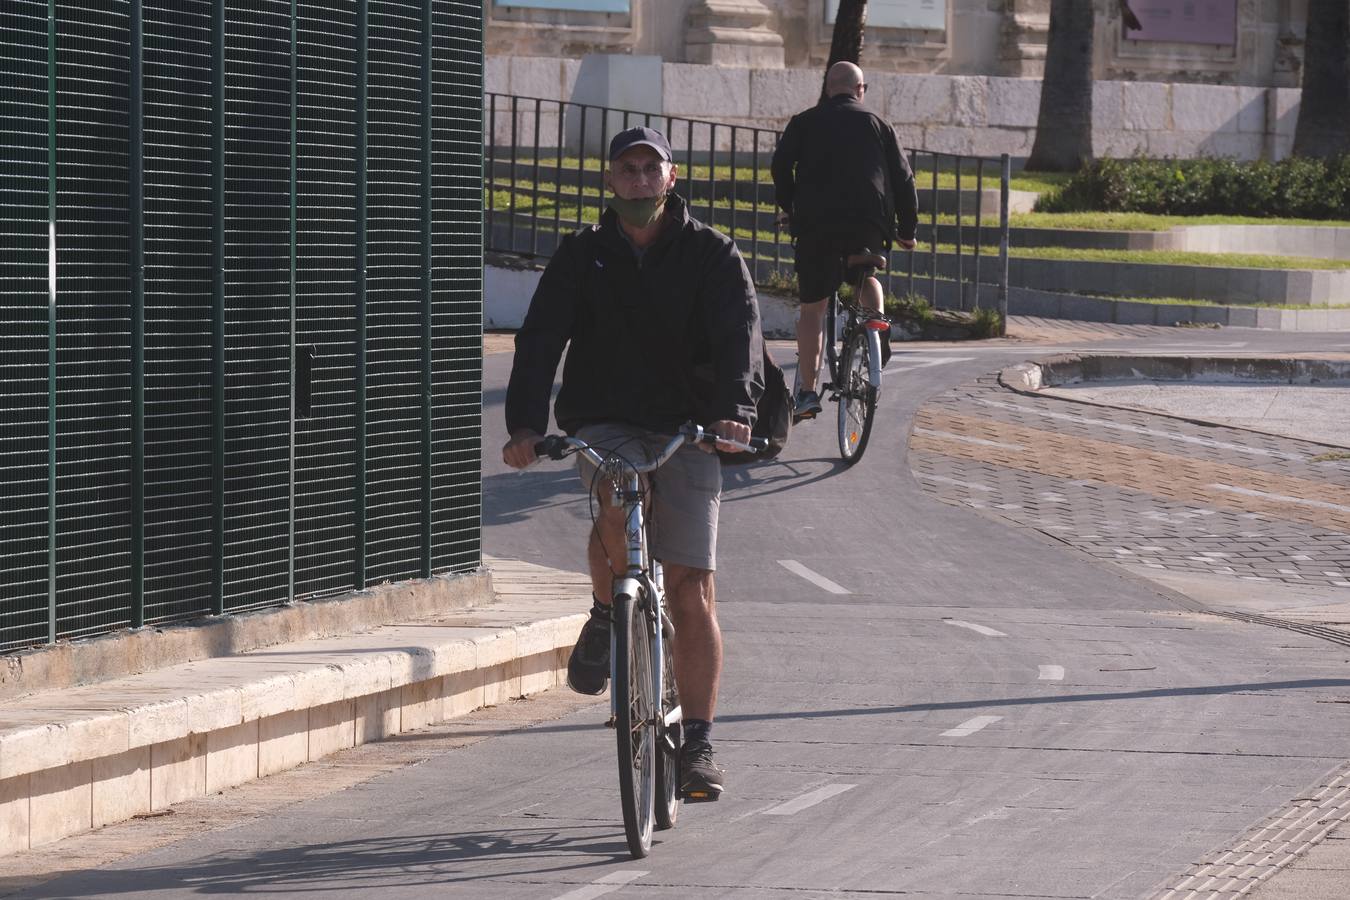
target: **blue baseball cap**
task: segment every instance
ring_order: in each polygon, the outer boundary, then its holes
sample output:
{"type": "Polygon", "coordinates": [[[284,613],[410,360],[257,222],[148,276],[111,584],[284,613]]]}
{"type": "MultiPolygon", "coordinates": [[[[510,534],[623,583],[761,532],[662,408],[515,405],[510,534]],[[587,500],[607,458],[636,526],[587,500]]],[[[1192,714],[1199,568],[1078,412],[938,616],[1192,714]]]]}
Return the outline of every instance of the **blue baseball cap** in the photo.
{"type": "Polygon", "coordinates": [[[643,126],[638,126],[620,132],[614,136],[610,144],[608,159],[612,162],[632,147],[640,145],[648,146],[657,151],[666,162],[673,162],[673,153],[665,136],[657,130],[643,126]]]}

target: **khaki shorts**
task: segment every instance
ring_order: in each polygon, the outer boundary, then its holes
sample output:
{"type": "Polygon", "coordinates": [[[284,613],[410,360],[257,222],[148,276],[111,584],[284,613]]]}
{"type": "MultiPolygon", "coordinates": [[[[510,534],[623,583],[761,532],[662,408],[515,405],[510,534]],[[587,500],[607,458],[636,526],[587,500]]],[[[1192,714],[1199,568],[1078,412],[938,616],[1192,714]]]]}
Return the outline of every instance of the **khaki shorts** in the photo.
{"type": "MultiPolygon", "coordinates": [[[[648,477],[652,487],[648,529],[652,556],[664,563],[711,571],[715,570],[715,556],[722,477],[720,459],[714,454],[705,452],[690,444],[678,449],[673,457],[648,477]]],[[[599,424],[580,427],[576,436],[596,447],[603,454],[611,450],[640,464],[651,462],[673,436],[652,433],[637,427],[618,424],[599,424]]],[[[578,471],[588,490],[593,490],[595,468],[586,458],[578,457],[578,471]]]]}

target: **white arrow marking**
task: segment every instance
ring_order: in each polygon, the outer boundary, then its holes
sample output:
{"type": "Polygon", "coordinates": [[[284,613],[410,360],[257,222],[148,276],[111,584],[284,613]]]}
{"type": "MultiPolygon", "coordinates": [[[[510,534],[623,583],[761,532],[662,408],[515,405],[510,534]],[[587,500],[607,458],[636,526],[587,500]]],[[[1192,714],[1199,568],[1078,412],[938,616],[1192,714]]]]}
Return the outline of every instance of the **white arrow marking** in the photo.
{"type": "Polygon", "coordinates": [[[950,730],[943,732],[941,736],[946,737],[963,737],[968,736],[1000,720],[1002,716],[991,716],[987,715],[973,718],[950,730]]]}

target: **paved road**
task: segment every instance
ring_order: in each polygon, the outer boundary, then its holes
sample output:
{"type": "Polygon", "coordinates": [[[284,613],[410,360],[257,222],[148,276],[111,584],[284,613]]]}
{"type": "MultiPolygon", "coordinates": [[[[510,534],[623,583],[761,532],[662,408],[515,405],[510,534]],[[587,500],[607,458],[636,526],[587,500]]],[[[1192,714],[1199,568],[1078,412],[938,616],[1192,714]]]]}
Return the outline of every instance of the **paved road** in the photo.
{"type": "MultiPolygon", "coordinates": [[[[633,862],[624,853],[604,705],[585,703],[552,720],[449,751],[429,751],[425,761],[229,829],[215,830],[20,894],[26,897],[183,897],[204,894],[489,898],[874,898],[878,896],[1150,898],[1309,792],[1343,777],[1350,754],[1350,650],[1315,637],[1212,616],[1198,604],[1050,537],[930,492],[912,473],[905,440],[919,407],[1032,352],[1022,344],[902,348],[872,444],[859,467],[842,472],[827,422],[799,429],[785,458],[760,468],[728,471],[718,592],[727,648],[723,700],[714,737],[729,774],[729,794],[718,804],[688,807],[648,860],[633,862]]],[[[487,358],[484,549],[492,554],[574,569],[588,519],[569,469],[556,466],[509,474],[495,460],[508,355],[487,358]]],[[[1246,350],[1345,348],[1345,338],[1140,330],[1129,345],[1184,352],[1243,342],[1246,350]]]]}

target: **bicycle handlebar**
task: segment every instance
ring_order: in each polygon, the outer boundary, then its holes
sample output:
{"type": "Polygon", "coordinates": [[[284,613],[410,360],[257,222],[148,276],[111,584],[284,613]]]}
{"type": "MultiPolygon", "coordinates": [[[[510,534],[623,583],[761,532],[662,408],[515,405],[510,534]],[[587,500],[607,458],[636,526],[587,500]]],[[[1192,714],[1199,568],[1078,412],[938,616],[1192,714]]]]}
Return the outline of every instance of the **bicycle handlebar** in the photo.
{"type": "MultiPolygon", "coordinates": [[[[640,465],[628,464],[635,471],[640,474],[651,472],[663,465],[685,443],[694,444],[726,445],[751,454],[757,453],[767,448],[768,442],[763,438],[752,438],[748,444],[720,437],[696,424],[691,422],[685,424],[662,450],[653,462],[640,465]]],[[[547,435],[534,446],[536,457],[547,457],[557,460],[563,459],[571,452],[581,453],[586,459],[598,468],[604,464],[607,456],[598,452],[586,442],[578,438],[560,435],[547,435]]]]}

